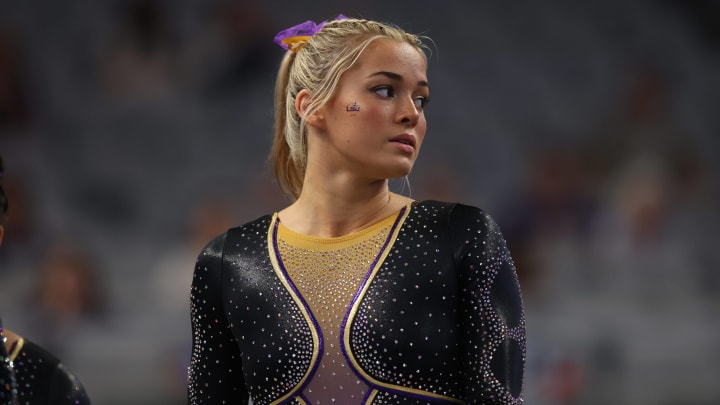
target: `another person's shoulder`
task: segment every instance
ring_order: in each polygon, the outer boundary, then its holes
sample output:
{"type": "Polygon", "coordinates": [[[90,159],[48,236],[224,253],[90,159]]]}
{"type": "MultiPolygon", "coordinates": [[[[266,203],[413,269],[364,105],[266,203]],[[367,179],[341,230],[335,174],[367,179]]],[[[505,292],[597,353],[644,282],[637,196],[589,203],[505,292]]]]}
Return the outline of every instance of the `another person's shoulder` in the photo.
{"type": "Polygon", "coordinates": [[[15,359],[15,365],[16,373],[26,371],[25,368],[32,372],[33,375],[40,373],[46,378],[52,375],[61,363],[57,357],[39,345],[32,341],[25,338],[18,338],[18,347],[15,359]]]}
{"type": "Polygon", "coordinates": [[[47,398],[48,403],[59,404],[91,404],[83,386],[77,377],[67,369],[59,358],[41,346],[30,340],[22,339],[22,345],[15,360],[15,373],[21,383],[18,388],[21,393],[23,389],[31,389],[33,397],[40,398],[47,398]]]}

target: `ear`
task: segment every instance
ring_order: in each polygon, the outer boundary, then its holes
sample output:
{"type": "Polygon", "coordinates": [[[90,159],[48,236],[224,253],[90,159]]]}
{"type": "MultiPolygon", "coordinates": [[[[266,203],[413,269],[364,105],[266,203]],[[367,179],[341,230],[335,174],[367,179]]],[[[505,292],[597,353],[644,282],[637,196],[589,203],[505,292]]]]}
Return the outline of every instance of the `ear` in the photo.
{"type": "Polygon", "coordinates": [[[311,93],[307,90],[303,88],[298,94],[295,99],[295,108],[300,117],[304,118],[305,122],[310,126],[318,128],[322,126],[324,121],[324,117],[319,110],[309,116],[307,114],[307,108],[311,101],[312,97],[311,93]]]}

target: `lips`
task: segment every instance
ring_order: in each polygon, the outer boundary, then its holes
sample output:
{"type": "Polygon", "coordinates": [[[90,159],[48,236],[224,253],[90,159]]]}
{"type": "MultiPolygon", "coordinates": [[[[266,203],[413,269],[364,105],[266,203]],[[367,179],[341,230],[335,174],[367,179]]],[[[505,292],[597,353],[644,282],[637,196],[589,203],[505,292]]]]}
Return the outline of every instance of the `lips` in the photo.
{"type": "Polygon", "coordinates": [[[414,136],[409,134],[404,134],[397,136],[390,139],[390,142],[395,142],[411,146],[411,147],[415,148],[416,144],[416,140],[414,136]]]}

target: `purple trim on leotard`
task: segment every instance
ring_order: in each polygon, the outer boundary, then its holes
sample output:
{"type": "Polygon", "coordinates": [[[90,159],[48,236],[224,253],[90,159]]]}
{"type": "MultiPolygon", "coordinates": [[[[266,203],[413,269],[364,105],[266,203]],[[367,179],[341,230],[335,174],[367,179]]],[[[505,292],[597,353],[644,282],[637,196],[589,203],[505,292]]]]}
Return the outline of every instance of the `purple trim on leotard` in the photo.
{"type": "Polygon", "coordinates": [[[281,257],[279,253],[279,249],[277,241],[277,233],[280,220],[276,218],[272,233],[273,252],[276,258],[278,266],[285,280],[291,288],[292,292],[302,304],[303,307],[312,321],[312,325],[316,330],[318,338],[318,355],[314,364],[312,364],[305,380],[293,390],[289,393],[293,395],[298,392],[302,395],[303,391],[315,373],[320,363],[324,349],[324,341],[322,331],[317,321],[308,304],[300,293],[296,286],[291,279],[284,265],[281,257]]]}

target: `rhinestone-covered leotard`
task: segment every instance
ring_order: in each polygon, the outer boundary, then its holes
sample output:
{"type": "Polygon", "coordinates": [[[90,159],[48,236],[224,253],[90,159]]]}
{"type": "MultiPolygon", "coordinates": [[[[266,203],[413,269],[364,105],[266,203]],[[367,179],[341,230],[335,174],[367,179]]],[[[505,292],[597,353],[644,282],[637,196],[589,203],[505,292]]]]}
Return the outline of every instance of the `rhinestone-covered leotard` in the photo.
{"type": "Polygon", "coordinates": [[[212,241],[198,257],[191,295],[193,335],[193,347],[189,378],[189,404],[245,404],[251,396],[253,404],[298,403],[406,404],[437,403],[520,404],[525,351],[525,323],[515,268],[500,231],[489,216],[475,207],[428,201],[411,204],[396,215],[359,233],[331,240],[303,237],[283,228],[276,216],[267,216],[231,230],[212,241]]]}
{"type": "Polygon", "coordinates": [[[12,361],[6,349],[6,338],[3,334],[2,323],[0,320],[0,405],[16,405],[17,388],[14,374],[12,361]]]}
{"type": "Polygon", "coordinates": [[[21,338],[16,343],[9,354],[13,362],[15,376],[17,383],[17,405],[90,405],[91,402],[83,386],[75,376],[65,368],[61,361],[52,354],[33,342],[21,338]]]}

